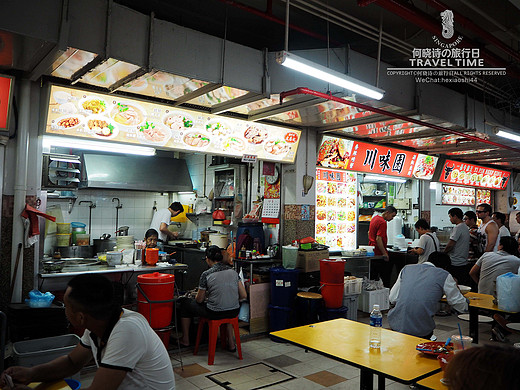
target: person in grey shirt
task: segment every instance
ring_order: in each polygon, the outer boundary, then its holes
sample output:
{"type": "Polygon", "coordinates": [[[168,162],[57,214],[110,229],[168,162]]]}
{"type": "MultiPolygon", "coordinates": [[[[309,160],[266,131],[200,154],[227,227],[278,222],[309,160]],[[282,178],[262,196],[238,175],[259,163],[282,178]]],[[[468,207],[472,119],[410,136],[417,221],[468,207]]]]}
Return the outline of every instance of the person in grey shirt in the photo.
{"type": "Polygon", "coordinates": [[[484,294],[488,294],[496,296],[496,278],[499,276],[509,272],[516,273],[520,265],[519,251],[518,244],[514,238],[510,237],[501,237],[497,252],[487,252],[482,255],[470,271],[470,275],[475,282],[478,283],[478,292],[484,294]]]}
{"type": "MultiPolygon", "coordinates": [[[[203,317],[211,319],[233,318],[239,315],[240,301],[247,298],[247,294],[245,288],[236,271],[227,264],[223,262],[224,258],[222,251],[218,246],[212,245],[206,249],[206,256],[205,261],[210,268],[202,273],[200,277],[198,290],[195,299],[191,298],[179,298],[180,308],[181,325],[183,333],[180,344],[184,346],[189,346],[189,330],[192,317],[203,317]]],[[[226,324],[227,330],[228,350],[233,352],[236,348],[231,324],[226,324]]]]}
{"type": "Polygon", "coordinates": [[[463,211],[459,208],[453,208],[448,211],[448,213],[451,223],[455,224],[444,252],[449,254],[451,262],[450,266],[447,269],[459,284],[468,285],[470,281],[469,274],[470,267],[468,262],[470,239],[470,234],[468,228],[463,221],[463,211]]]}
{"type": "Polygon", "coordinates": [[[432,252],[440,250],[440,243],[436,235],[436,233],[431,231],[428,222],[424,219],[419,219],[415,224],[415,230],[419,233],[420,237],[417,247],[410,250],[410,253],[417,254],[418,256],[418,262],[419,264],[423,263],[427,261],[429,256],[432,252]]]}

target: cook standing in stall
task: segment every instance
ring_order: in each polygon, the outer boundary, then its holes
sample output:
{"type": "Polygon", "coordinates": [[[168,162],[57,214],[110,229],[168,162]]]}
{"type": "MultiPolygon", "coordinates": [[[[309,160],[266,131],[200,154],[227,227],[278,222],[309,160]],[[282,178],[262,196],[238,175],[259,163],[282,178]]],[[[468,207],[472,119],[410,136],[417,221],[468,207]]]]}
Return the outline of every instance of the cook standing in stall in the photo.
{"type": "Polygon", "coordinates": [[[150,225],[150,229],[155,229],[159,234],[158,238],[161,243],[166,243],[170,240],[174,240],[178,238],[178,233],[169,231],[168,228],[171,218],[177,216],[183,212],[184,212],[183,205],[179,202],[174,202],[167,208],[158,210],[153,217],[150,225]]]}

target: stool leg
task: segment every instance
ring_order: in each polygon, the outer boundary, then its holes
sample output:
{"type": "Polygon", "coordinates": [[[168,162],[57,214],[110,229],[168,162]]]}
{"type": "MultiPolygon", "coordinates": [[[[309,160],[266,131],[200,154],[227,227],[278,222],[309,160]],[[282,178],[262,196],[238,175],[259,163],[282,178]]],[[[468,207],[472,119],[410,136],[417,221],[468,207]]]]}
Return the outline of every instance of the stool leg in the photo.
{"type": "Polygon", "coordinates": [[[209,323],[209,334],[208,355],[208,365],[212,365],[214,364],[214,360],[216,348],[217,338],[217,333],[219,329],[219,326],[211,321],[209,323]]]}
{"type": "Polygon", "coordinates": [[[235,332],[235,340],[236,346],[238,353],[239,359],[241,360],[243,359],[242,355],[241,346],[240,336],[238,324],[238,320],[236,319],[235,319],[232,324],[235,332]]]}
{"type": "Polygon", "coordinates": [[[200,317],[197,333],[196,342],[193,355],[197,355],[199,348],[201,338],[204,324],[207,321],[205,321],[201,318],[200,317]]]}
{"type": "Polygon", "coordinates": [[[225,323],[220,325],[220,335],[221,347],[224,351],[226,349],[227,339],[227,323],[226,325],[225,323]]]}

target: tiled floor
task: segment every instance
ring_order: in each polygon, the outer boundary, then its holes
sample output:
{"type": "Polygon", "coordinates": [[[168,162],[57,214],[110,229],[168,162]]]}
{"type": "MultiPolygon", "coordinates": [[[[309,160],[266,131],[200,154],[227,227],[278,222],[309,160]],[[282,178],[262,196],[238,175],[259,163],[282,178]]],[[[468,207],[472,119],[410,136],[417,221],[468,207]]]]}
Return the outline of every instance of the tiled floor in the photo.
{"type": "MultiPolygon", "coordinates": [[[[223,388],[207,377],[212,374],[261,363],[278,369],[296,378],[280,383],[265,388],[272,390],[288,390],[338,389],[345,390],[359,388],[360,370],[353,367],[322,356],[312,352],[305,352],[302,348],[288,344],[272,342],[267,335],[259,337],[243,337],[242,343],[243,360],[238,360],[237,353],[224,352],[217,347],[214,366],[207,365],[207,349],[202,347],[198,355],[194,357],[191,349],[185,349],[182,354],[185,370],[181,370],[179,362],[172,359],[175,372],[177,390],[191,390],[195,389],[222,390],[223,388]]],[[[456,315],[451,315],[446,317],[435,317],[437,327],[434,333],[439,341],[443,341],[453,334],[458,334],[457,322],[461,324],[463,334],[469,334],[469,323],[458,319],[456,315]]],[[[479,344],[490,343],[491,331],[491,325],[487,323],[481,323],[479,327],[479,344]]],[[[227,372],[226,380],[236,383],[244,382],[244,371],[227,372]]],[[[386,388],[390,390],[409,389],[409,386],[387,380],[386,388]]],[[[93,376],[93,372],[82,375],[83,387],[89,384],[93,376]]],[[[358,311],[358,321],[368,323],[369,318],[368,314],[358,311]]],[[[236,389],[250,389],[255,388],[244,385],[236,389]]],[[[383,326],[388,327],[385,314],[383,326]]]]}

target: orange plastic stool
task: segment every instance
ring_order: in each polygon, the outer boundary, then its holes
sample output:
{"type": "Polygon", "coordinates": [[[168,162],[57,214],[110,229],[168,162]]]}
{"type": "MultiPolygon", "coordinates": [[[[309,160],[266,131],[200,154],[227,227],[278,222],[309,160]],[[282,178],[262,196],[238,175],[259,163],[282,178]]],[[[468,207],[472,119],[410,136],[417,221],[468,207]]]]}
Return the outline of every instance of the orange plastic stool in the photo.
{"type": "Polygon", "coordinates": [[[239,360],[243,360],[241,346],[238,323],[238,317],[232,318],[228,318],[217,320],[211,320],[207,318],[200,317],[195,347],[194,350],[194,356],[198,353],[199,346],[204,324],[208,322],[209,330],[208,355],[208,365],[213,365],[215,355],[217,339],[217,333],[220,327],[220,335],[222,348],[226,347],[227,336],[226,329],[220,326],[224,324],[229,324],[233,325],[239,360]]]}

